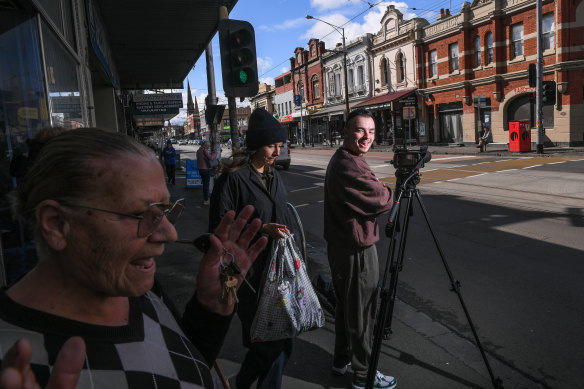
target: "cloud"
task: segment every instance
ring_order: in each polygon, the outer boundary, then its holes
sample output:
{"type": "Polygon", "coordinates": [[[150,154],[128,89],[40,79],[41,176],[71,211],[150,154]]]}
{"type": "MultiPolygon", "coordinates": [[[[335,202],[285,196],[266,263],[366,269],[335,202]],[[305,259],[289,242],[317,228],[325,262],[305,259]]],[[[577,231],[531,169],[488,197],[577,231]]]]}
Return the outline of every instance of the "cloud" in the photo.
{"type": "Polygon", "coordinates": [[[257,57],[257,62],[258,70],[259,74],[264,72],[272,67],[272,61],[270,57],[257,57]]]}
{"type": "Polygon", "coordinates": [[[362,0],[347,0],[343,1],[335,0],[311,0],[310,3],[311,7],[316,9],[320,11],[334,9],[342,7],[346,7],[348,5],[354,5],[363,4],[362,0]]]}
{"type": "MultiPolygon", "coordinates": [[[[350,21],[348,17],[339,11],[315,16],[317,18],[344,29],[346,44],[355,39],[367,33],[376,34],[381,30],[381,20],[389,5],[394,5],[404,16],[404,21],[418,16],[413,11],[409,10],[409,6],[404,2],[391,2],[382,2],[373,7],[364,14],[361,22],[357,19],[350,21]]],[[[341,29],[338,31],[329,25],[317,20],[312,20],[313,25],[300,37],[307,42],[310,38],[316,38],[325,42],[325,46],[330,49],[334,48],[337,43],[342,43],[342,38],[341,29]]],[[[321,7],[334,1],[326,0],[312,0],[312,4],[318,3],[321,7]]],[[[350,4],[356,2],[349,0],[350,4]]],[[[342,3],[343,6],[347,4],[342,3]]]]}
{"type": "Polygon", "coordinates": [[[258,29],[268,32],[285,30],[292,29],[299,27],[306,23],[306,19],[302,17],[301,18],[289,19],[274,25],[262,25],[258,26],[258,29]]]}
{"type": "Polygon", "coordinates": [[[286,73],[290,71],[290,68],[288,67],[282,67],[281,70],[281,74],[282,74],[286,73]]]}
{"type": "Polygon", "coordinates": [[[264,77],[259,79],[260,83],[264,83],[270,85],[275,85],[275,82],[273,77],[264,77]]]}

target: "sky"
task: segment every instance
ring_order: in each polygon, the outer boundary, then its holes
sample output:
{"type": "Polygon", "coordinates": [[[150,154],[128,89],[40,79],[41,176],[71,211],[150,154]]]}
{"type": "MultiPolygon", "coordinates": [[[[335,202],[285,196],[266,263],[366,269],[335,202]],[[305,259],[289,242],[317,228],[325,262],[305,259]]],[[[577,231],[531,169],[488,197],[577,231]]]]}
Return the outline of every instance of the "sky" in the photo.
{"type": "MultiPolygon", "coordinates": [[[[404,16],[404,20],[419,16],[431,23],[435,22],[441,8],[450,8],[452,14],[459,14],[463,0],[413,0],[408,2],[351,0],[239,0],[229,15],[230,19],[236,19],[248,21],[253,25],[255,32],[258,72],[260,82],[274,85],[274,78],[290,70],[289,58],[293,57],[295,48],[300,47],[307,49],[309,39],[316,38],[325,42],[326,48],[334,48],[337,43],[342,43],[342,35],[329,25],[315,19],[309,20],[304,17],[309,15],[345,29],[346,44],[366,33],[377,34],[381,28],[381,19],[389,4],[394,5],[404,16]]],[[[171,91],[183,93],[184,107],[176,117],[171,120],[171,124],[182,125],[186,119],[187,78],[190,84],[192,96],[197,99],[199,110],[204,109],[204,100],[208,93],[205,56],[204,52],[184,81],[184,89],[171,91]]],[[[220,52],[217,34],[212,41],[216,93],[220,104],[228,104],[222,89],[220,52]]],[[[240,103],[237,98],[238,106],[250,105],[247,99],[240,103]]]]}

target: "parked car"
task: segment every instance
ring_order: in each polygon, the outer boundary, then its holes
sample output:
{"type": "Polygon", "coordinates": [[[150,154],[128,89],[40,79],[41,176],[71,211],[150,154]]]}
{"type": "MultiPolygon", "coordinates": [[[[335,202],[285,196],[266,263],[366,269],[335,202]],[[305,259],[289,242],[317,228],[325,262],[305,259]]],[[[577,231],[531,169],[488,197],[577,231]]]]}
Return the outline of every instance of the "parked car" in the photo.
{"type": "Polygon", "coordinates": [[[285,142],[281,148],[280,150],[280,154],[277,158],[275,162],[275,166],[277,167],[279,166],[286,170],[289,169],[291,161],[291,155],[290,146],[289,142],[285,142]]]}

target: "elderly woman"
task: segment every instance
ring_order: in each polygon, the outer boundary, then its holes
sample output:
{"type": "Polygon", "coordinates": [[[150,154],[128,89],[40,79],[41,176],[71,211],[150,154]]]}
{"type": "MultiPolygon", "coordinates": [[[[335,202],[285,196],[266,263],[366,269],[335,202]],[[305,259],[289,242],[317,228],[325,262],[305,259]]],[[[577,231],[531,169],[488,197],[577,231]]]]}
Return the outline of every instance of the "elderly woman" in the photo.
{"type": "Polygon", "coordinates": [[[183,201],[171,202],[161,166],[152,151],[124,135],[93,129],[79,129],[58,135],[46,144],[31,169],[25,184],[14,197],[14,214],[34,224],[39,261],[35,268],[6,290],[0,291],[0,350],[12,349],[1,357],[0,387],[31,387],[35,380],[43,387],[49,382],[68,381],[67,387],[87,388],[214,387],[209,367],[215,359],[229,325],[234,308],[233,302],[221,296],[223,286],[220,276],[220,258],[228,251],[245,274],[256,256],[266,246],[266,237],[247,247],[261,226],[260,220],[248,221],[254,207],[243,208],[235,221],[234,211],[226,212],[211,238],[211,248],[202,259],[197,276],[197,289],[181,317],[155,280],[156,260],[163,253],[165,244],[176,241],[177,233],[173,225],[182,211],[183,201]]]}
{"type": "MultiPolygon", "coordinates": [[[[222,217],[231,209],[239,211],[248,204],[254,204],[255,208],[254,216],[262,221],[262,232],[267,235],[270,241],[284,237],[282,231],[288,231],[287,192],[279,174],[273,167],[283,142],[287,139],[285,130],[275,118],[262,108],[257,108],[250,116],[247,134],[247,150],[234,154],[231,162],[223,166],[220,177],[216,181],[211,198],[209,222],[209,231],[214,231],[222,217]]],[[[249,349],[236,379],[237,389],[249,388],[257,378],[257,387],[273,389],[280,387],[284,368],[292,350],[292,339],[287,339],[267,342],[251,343],[250,330],[258,304],[258,295],[246,284],[241,289],[239,295],[238,315],[242,324],[243,344],[249,349]]],[[[262,290],[264,269],[268,262],[269,250],[265,250],[259,256],[249,273],[247,279],[256,291],[262,290]]]]}

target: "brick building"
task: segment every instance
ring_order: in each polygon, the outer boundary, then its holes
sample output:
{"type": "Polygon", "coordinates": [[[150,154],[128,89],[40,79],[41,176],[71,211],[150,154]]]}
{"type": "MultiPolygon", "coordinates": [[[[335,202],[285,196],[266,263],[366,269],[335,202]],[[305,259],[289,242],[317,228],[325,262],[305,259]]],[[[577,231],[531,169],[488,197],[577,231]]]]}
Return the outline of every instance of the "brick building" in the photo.
{"type": "MultiPolygon", "coordinates": [[[[472,3],[465,2],[459,14],[452,16],[448,10],[442,10],[437,22],[423,28],[422,38],[416,42],[418,64],[416,77],[422,102],[419,119],[429,131],[422,141],[446,143],[476,143],[481,124],[490,126],[494,142],[509,142],[508,130],[510,121],[529,121],[534,127],[535,105],[532,98],[536,89],[528,87],[527,64],[536,62],[537,28],[535,1],[507,0],[476,0],[472,3]]],[[[584,5],[582,0],[571,1],[560,0],[556,2],[544,1],[542,10],[543,20],[541,33],[544,67],[544,80],[552,80],[557,82],[557,104],[544,107],[543,125],[546,131],[544,142],[562,145],[584,145],[583,77],[584,73],[584,5]]],[[[532,141],[536,140],[536,131],[532,132],[532,141]]]]}

